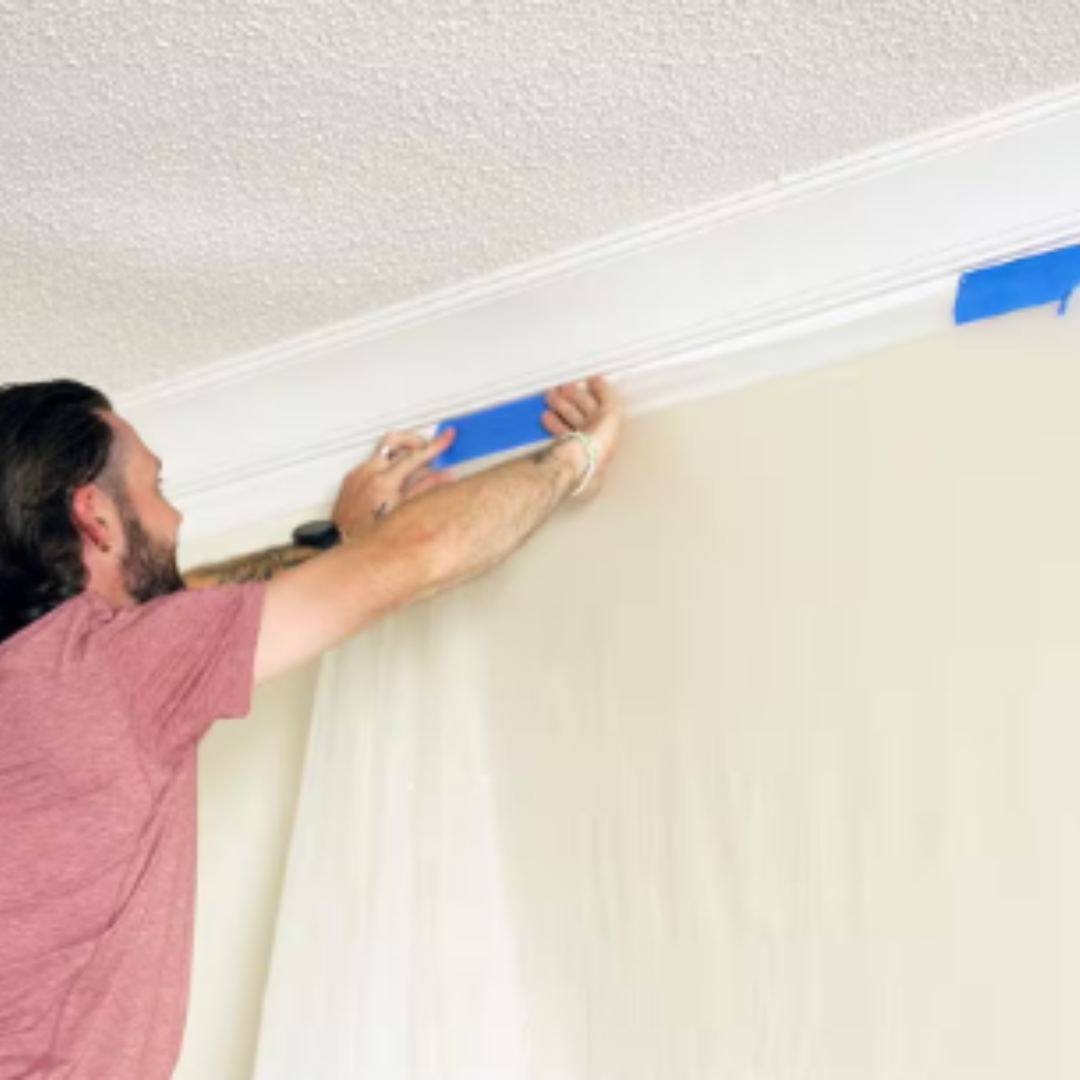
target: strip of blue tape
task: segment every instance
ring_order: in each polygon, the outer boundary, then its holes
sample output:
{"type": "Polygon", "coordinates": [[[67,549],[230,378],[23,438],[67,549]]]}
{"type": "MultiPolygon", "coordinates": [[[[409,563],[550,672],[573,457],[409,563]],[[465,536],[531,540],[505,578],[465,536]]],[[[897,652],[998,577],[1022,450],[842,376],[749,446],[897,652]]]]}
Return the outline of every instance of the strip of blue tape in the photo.
{"type": "Polygon", "coordinates": [[[1080,244],[963,274],[960,280],[954,314],[956,324],[965,324],[1023,309],[1054,303],[1059,304],[1059,312],[1064,313],[1073,292],[1080,283],[1080,244]]]}
{"type": "Polygon", "coordinates": [[[450,427],[456,428],[457,435],[453,445],[433,463],[436,468],[447,468],[474,459],[550,439],[551,435],[542,425],[541,418],[547,407],[543,394],[495,407],[438,424],[436,436],[450,427]]]}

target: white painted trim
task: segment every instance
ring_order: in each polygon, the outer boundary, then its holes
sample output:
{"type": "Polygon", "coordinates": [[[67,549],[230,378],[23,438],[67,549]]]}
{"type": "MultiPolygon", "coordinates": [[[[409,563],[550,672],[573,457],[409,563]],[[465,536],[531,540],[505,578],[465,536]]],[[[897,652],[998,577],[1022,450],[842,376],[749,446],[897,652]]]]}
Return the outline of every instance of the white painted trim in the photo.
{"type": "Polygon", "coordinates": [[[116,402],[167,463],[171,495],[185,513],[188,538],[211,535],[330,502],[341,476],[386,429],[414,427],[596,371],[618,376],[635,410],[654,408],[950,327],[956,275],[965,269],[1080,239],[1080,94],[1079,88],[897,144],[739,198],[731,199],[192,373],[116,402]]]}

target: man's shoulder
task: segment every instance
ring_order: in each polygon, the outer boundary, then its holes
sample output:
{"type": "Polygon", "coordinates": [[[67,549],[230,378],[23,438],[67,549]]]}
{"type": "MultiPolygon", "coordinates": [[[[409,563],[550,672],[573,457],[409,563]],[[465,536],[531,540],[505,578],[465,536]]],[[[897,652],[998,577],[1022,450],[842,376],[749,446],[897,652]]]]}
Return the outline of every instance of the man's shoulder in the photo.
{"type": "Polygon", "coordinates": [[[87,589],[58,605],[0,644],[0,661],[40,644],[42,639],[49,638],[61,633],[66,633],[72,623],[92,622],[95,618],[100,619],[111,610],[103,598],[87,589]]]}
{"type": "Polygon", "coordinates": [[[196,590],[183,590],[133,606],[115,607],[99,594],[89,589],[68,600],[0,644],[0,676],[30,666],[37,670],[54,669],[60,662],[82,660],[95,642],[107,652],[110,641],[118,636],[145,639],[145,635],[168,637],[178,625],[195,623],[212,626],[225,614],[245,604],[251,605],[266,587],[258,582],[238,585],[225,585],[196,590]]]}
{"type": "Polygon", "coordinates": [[[72,738],[72,732],[81,732],[89,714],[97,718],[112,709],[115,673],[108,672],[92,660],[92,644],[99,626],[110,618],[110,607],[100,598],[83,593],[63,603],[0,645],[0,715],[5,737],[5,757],[16,754],[20,736],[38,749],[68,740],[82,746],[82,740],[72,738]]]}

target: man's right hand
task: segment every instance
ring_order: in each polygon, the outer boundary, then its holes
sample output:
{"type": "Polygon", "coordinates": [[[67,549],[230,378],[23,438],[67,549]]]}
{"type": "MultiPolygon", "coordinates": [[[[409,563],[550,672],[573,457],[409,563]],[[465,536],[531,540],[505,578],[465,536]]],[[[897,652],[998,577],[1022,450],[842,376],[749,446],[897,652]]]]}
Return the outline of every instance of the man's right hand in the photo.
{"type": "Polygon", "coordinates": [[[558,437],[575,430],[583,432],[593,439],[598,455],[596,471],[587,488],[578,496],[578,500],[590,500],[600,491],[607,468],[615,452],[625,417],[625,410],[615,389],[603,377],[593,377],[584,384],[565,384],[552,390],[545,398],[550,409],[543,415],[542,424],[553,436],[558,437]]]}

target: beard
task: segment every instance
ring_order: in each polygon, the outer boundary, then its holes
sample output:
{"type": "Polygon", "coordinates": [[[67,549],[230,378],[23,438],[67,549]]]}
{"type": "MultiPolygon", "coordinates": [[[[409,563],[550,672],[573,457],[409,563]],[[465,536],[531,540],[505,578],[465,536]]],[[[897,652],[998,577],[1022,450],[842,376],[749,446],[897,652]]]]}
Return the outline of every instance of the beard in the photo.
{"type": "Polygon", "coordinates": [[[121,566],[124,587],[129,596],[139,604],[186,590],[186,585],[177,566],[176,547],[156,540],[143,528],[129,499],[125,495],[116,500],[125,535],[127,551],[121,566]]]}

